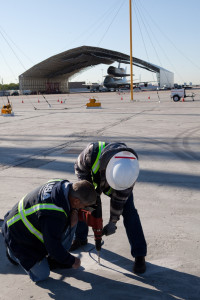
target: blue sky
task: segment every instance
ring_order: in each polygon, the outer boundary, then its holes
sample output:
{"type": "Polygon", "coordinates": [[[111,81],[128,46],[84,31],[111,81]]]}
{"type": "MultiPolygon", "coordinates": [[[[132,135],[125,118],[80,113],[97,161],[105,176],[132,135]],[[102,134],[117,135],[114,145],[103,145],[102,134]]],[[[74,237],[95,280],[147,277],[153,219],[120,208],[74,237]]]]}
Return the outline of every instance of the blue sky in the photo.
{"type": "MultiPolygon", "coordinates": [[[[26,70],[49,57],[67,50],[84,45],[100,47],[130,54],[129,21],[129,0],[56,0],[17,0],[1,1],[0,36],[0,83],[18,82],[18,76],[26,70]]],[[[200,19],[199,15],[200,9],[200,0],[132,0],[133,41],[133,56],[150,62],[163,67],[175,73],[175,82],[200,84],[200,19]]],[[[101,82],[104,75],[106,75],[107,65],[99,65],[74,77],[71,81],[101,82]]],[[[156,80],[155,76],[151,73],[133,66],[134,78],[144,80],[156,80]]],[[[130,67],[127,66],[127,73],[130,67]]]]}

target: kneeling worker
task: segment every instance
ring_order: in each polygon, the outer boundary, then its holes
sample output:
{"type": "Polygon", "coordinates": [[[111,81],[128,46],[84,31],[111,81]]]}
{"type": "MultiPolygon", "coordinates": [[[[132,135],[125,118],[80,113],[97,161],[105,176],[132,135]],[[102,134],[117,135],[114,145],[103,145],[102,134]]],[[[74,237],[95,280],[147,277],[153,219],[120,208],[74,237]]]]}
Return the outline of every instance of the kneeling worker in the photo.
{"type": "Polygon", "coordinates": [[[42,186],[29,193],[6,214],[2,228],[2,233],[4,237],[7,248],[7,257],[15,265],[21,265],[26,272],[35,283],[48,278],[51,270],[57,268],[79,268],[81,263],[80,259],[71,255],[67,250],[70,248],[78,219],[78,210],[92,205],[96,203],[96,193],[92,184],[85,180],[80,181],[72,184],[66,180],[58,179],[50,181],[42,186]]]}

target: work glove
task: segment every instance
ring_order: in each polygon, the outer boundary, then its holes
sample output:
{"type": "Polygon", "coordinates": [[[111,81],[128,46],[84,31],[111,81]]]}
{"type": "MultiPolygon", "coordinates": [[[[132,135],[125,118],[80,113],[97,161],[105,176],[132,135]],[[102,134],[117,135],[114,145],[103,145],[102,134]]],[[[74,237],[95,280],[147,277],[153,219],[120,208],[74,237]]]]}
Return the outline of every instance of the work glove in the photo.
{"type": "Polygon", "coordinates": [[[105,226],[104,227],[102,233],[102,235],[104,235],[108,236],[115,233],[115,232],[117,228],[115,224],[111,222],[110,222],[105,226]]]}

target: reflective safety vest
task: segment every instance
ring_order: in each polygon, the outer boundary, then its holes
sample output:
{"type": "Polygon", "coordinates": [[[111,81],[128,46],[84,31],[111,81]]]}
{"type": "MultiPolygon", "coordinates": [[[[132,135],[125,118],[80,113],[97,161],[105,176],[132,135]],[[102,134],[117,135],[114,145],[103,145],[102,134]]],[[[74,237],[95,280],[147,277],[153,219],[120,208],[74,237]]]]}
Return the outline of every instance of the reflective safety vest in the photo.
{"type": "Polygon", "coordinates": [[[99,146],[99,150],[95,161],[92,167],[92,171],[95,175],[97,173],[100,167],[100,163],[99,159],[100,161],[100,156],[102,152],[105,147],[105,142],[100,142],[100,141],[98,142],[99,146]]]}
{"type": "MultiPolygon", "coordinates": [[[[63,213],[68,217],[66,213],[63,208],[59,207],[52,203],[39,203],[30,207],[26,209],[24,209],[24,198],[27,196],[25,196],[19,201],[18,206],[18,213],[8,220],[7,221],[7,226],[9,227],[21,220],[26,228],[37,238],[42,242],[44,243],[43,236],[41,232],[37,230],[34,226],[27,218],[27,216],[28,216],[35,213],[40,210],[47,210],[58,211],[63,213]]],[[[47,182],[49,183],[58,181],[62,181],[62,179],[58,179],[60,180],[53,180],[47,182]]]]}
{"type": "MultiPolygon", "coordinates": [[[[94,163],[92,166],[92,179],[94,187],[97,188],[97,183],[95,182],[94,175],[96,175],[100,167],[100,157],[102,152],[105,147],[105,142],[98,141],[100,142],[98,142],[99,148],[98,153],[94,163]]],[[[106,192],[104,192],[105,194],[109,196],[111,194],[112,190],[112,188],[108,188],[110,189],[106,192]]]]}

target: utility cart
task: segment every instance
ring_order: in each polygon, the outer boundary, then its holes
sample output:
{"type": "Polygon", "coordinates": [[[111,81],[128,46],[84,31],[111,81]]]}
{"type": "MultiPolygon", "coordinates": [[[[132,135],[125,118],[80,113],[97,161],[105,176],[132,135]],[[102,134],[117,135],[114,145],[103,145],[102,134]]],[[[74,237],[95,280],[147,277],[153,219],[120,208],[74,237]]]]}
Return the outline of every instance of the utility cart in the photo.
{"type": "Polygon", "coordinates": [[[180,88],[182,89],[172,89],[171,92],[171,98],[172,98],[174,102],[176,102],[180,101],[181,98],[183,98],[183,99],[187,97],[193,98],[192,99],[193,102],[194,100],[195,95],[194,93],[188,94],[187,95],[184,88],[180,88]]]}

